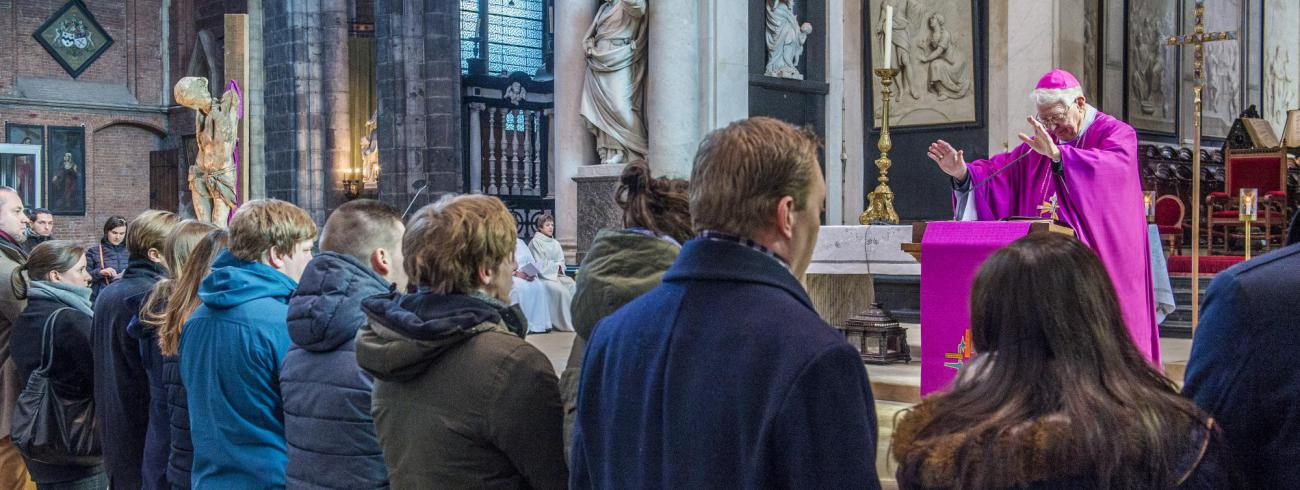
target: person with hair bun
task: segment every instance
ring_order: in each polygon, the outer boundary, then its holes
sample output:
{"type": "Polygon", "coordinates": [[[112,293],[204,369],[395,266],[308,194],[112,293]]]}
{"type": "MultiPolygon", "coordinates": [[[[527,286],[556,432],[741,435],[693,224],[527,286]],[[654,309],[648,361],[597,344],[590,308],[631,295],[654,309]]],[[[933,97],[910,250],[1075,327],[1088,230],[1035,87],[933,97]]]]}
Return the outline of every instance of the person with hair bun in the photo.
{"type": "Polygon", "coordinates": [[[681,244],[694,237],[689,206],[688,182],[683,179],[655,178],[644,161],[625,166],[614,198],[623,212],[623,229],[606,229],[598,232],[584,260],[579,273],[571,309],[577,334],[561,379],[561,391],[564,398],[566,457],[569,453],[581,366],[586,345],[598,321],[637,297],[658,285],[662,276],[677,257],[681,244]]]}
{"type": "MultiPolygon", "coordinates": [[[[93,397],[93,359],[91,341],[92,310],[89,285],[91,277],[86,268],[85,248],[71,241],[51,240],[34,248],[26,263],[12,273],[10,283],[15,297],[28,300],[26,308],[16,320],[10,341],[15,368],[24,386],[30,376],[48,360],[48,376],[53,388],[64,400],[85,400],[93,397]],[[44,349],[45,328],[50,328],[51,350],[44,349]]],[[[104,468],[97,455],[93,463],[81,465],[48,463],[27,458],[27,467],[38,488],[104,488],[109,484],[104,468]]]]}

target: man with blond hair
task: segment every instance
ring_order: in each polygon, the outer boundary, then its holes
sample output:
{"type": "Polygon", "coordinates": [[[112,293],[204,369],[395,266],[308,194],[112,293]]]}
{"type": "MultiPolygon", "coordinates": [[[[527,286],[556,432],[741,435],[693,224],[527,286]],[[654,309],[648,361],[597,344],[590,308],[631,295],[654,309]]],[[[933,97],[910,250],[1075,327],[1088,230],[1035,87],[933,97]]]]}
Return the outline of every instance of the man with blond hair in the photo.
{"type": "Polygon", "coordinates": [[[229,249],[217,257],[209,274],[200,285],[198,294],[202,302],[182,328],[180,347],[180,373],[186,387],[194,452],[191,481],[194,488],[284,488],[287,462],[279,371],[291,343],[286,322],[289,299],[311,258],[317,227],[306,212],[292,204],[274,199],[251,200],[240,207],[229,223],[229,249]]]}
{"type": "Polygon", "coordinates": [[[471,195],[446,197],[414,214],[402,241],[407,278],[420,289],[414,294],[391,293],[364,300],[361,305],[371,319],[356,338],[356,358],[360,366],[375,377],[371,410],[393,488],[500,488],[565,489],[568,475],[563,456],[562,415],[557,377],[547,357],[522,338],[526,329],[516,308],[507,306],[515,267],[516,224],[505,205],[494,196],[471,195]]]}
{"type": "Polygon", "coordinates": [[[127,332],[130,320],[137,315],[146,296],[156,283],[166,275],[162,253],[164,240],[180,220],[174,213],[158,210],[146,210],[127,224],[126,239],[128,258],[127,266],[120,278],[100,291],[95,302],[92,320],[92,341],[94,357],[94,387],[95,415],[98,420],[106,468],[112,488],[141,488],[143,479],[142,470],[145,441],[149,424],[150,390],[138,340],[127,332]]]}
{"type": "Polygon", "coordinates": [[[707,136],[695,157],[690,189],[690,209],[697,238],[687,242],[659,286],[597,323],[584,359],[573,440],[571,488],[876,488],[876,418],[869,383],[858,352],[818,316],[800,281],[808,265],[820,225],[819,217],[827,191],[817,160],[817,137],[778,120],[758,117],[734,123],[707,136]]]}

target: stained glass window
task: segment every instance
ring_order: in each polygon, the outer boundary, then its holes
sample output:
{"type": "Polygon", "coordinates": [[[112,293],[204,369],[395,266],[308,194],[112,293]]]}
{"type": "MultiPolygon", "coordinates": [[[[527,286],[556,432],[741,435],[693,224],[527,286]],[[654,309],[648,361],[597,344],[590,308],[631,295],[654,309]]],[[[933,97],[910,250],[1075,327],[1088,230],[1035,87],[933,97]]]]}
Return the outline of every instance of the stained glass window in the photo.
{"type": "Polygon", "coordinates": [[[463,73],[468,73],[468,59],[480,57],[482,51],[486,51],[487,67],[490,74],[519,71],[532,75],[544,64],[543,46],[545,29],[544,22],[545,0],[460,0],[461,18],[461,65],[463,73]],[[486,23],[486,39],[481,39],[482,23],[486,23]],[[480,9],[486,4],[486,13],[480,9]]]}

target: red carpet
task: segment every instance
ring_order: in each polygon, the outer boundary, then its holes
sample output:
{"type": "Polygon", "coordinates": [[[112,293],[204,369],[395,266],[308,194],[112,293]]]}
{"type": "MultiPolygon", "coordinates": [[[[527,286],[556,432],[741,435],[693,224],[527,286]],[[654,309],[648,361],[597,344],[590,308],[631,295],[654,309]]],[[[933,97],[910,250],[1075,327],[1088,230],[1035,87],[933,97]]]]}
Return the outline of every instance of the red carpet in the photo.
{"type": "MultiPolygon", "coordinates": [[[[1244,261],[1244,256],[1201,256],[1199,263],[1199,273],[1204,274],[1214,274],[1222,271],[1236,264],[1244,261]]],[[[1191,274],[1191,256],[1176,255],[1168,257],[1168,271],[1172,274],[1191,274]]]]}

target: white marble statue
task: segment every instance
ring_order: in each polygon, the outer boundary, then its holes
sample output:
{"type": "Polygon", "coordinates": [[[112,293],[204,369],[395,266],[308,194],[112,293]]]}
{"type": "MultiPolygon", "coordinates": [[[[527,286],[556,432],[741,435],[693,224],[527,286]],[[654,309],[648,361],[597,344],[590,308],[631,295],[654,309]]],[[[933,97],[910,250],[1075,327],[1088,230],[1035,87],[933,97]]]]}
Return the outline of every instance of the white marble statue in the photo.
{"type": "Polygon", "coordinates": [[[804,79],[798,68],[798,63],[803,53],[806,41],[812,30],[812,26],[809,22],[799,23],[794,8],[794,0],[770,0],[767,5],[766,30],[766,44],[768,52],[768,60],[765,72],[765,76],[796,79],[804,79]]]}
{"type": "Polygon", "coordinates": [[[596,147],[602,163],[621,164],[643,160],[648,148],[642,108],[644,99],[646,61],[646,0],[603,0],[584,41],[588,69],[586,74],[580,112],[586,121],[588,127],[596,136],[596,147]]]}

